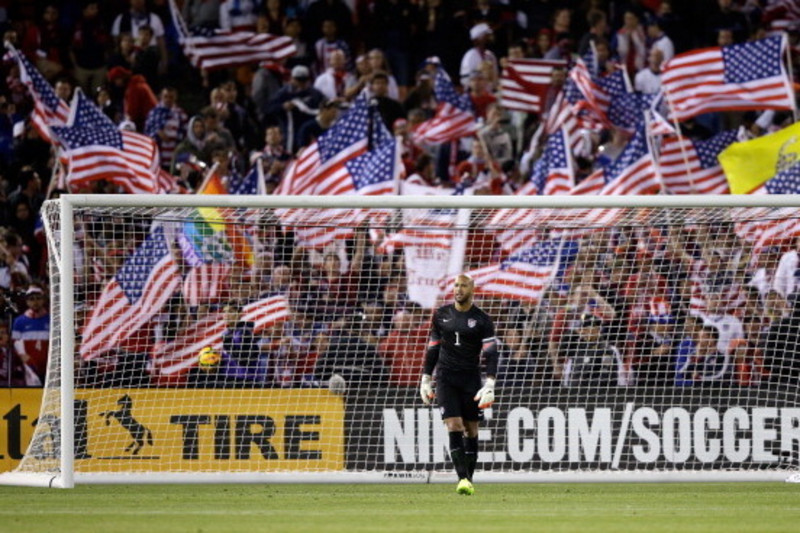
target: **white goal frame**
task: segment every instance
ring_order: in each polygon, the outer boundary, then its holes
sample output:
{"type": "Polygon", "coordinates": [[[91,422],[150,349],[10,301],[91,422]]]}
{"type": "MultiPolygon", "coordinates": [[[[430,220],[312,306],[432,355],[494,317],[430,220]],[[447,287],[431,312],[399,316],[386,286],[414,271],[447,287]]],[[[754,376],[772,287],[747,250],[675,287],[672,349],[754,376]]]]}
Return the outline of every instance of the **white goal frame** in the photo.
{"type": "MultiPolygon", "coordinates": [[[[462,209],[483,208],[527,208],[531,209],[588,208],[800,208],[800,195],[717,196],[703,195],[669,196],[418,196],[288,196],[158,195],[65,195],[60,197],[60,257],[51,257],[50,261],[60,261],[61,272],[72,272],[74,268],[73,248],[62,244],[74,242],[73,212],[76,208],[93,207],[149,208],[190,207],[242,208],[323,208],[327,209],[370,208],[462,209]]],[[[338,483],[366,482],[423,483],[451,481],[451,476],[442,472],[410,472],[408,476],[387,476],[380,472],[288,473],[209,473],[107,474],[75,474],[74,469],[74,382],[75,324],[73,312],[60,312],[60,323],[51,325],[51,334],[60,336],[61,363],[60,372],[61,438],[59,470],[57,474],[8,473],[0,475],[0,484],[43,486],[70,488],[77,483],[136,483],[315,482],[338,483]]],[[[636,471],[516,472],[482,472],[480,480],[487,482],[599,482],[784,481],[788,475],[787,471],[765,469],[749,471],[669,471],[647,472],[636,471]]],[[[74,285],[72,276],[63,276],[59,284],[58,296],[62,310],[74,309],[74,285]]]]}

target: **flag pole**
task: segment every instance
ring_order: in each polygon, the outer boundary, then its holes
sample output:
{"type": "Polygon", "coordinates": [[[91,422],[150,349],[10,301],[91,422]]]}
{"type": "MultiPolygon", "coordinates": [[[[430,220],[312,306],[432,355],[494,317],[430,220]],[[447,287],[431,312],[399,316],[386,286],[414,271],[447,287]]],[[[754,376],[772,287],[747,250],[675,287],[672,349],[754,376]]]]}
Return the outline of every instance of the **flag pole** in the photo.
{"type": "MultiPolygon", "coordinates": [[[[784,32],[782,36],[782,41],[786,48],[787,67],[789,79],[788,81],[789,89],[793,96],[794,96],[794,81],[793,67],[791,49],[787,41],[786,33],[784,32]]],[[[797,100],[795,96],[792,99],[793,122],[798,122],[798,115],[797,100]]]]}
{"type": "MultiPolygon", "coordinates": [[[[651,117],[648,115],[653,112],[650,110],[644,110],[645,120],[645,137],[649,155],[653,161],[655,173],[661,189],[661,194],[669,194],[660,169],[660,161],[656,161],[653,139],[651,135],[651,117]]],[[[659,160],[660,158],[660,152],[659,154],[659,160]]]]}
{"type": "Polygon", "coordinates": [[[688,157],[684,144],[683,139],[689,139],[683,135],[678,121],[675,115],[671,99],[668,91],[664,91],[664,95],[668,106],[670,115],[671,115],[674,127],[679,138],[679,144],[681,152],[685,165],[686,173],[690,183],[690,194],[696,194],[693,175],[690,169],[688,157]]]}

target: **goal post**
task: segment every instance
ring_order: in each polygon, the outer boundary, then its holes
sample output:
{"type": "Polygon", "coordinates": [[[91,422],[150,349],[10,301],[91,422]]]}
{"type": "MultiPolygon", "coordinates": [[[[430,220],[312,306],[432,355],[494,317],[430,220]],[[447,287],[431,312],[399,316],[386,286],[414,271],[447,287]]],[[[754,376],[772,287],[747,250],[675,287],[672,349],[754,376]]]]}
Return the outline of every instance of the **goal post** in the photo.
{"type": "Polygon", "coordinates": [[[453,482],[441,412],[419,400],[418,385],[433,309],[451,302],[454,271],[467,272],[475,282],[475,303],[494,320],[500,348],[497,400],[480,426],[477,481],[782,481],[797,470],[800,445],[800,296],[800,197],[791,195],[727,196],[508,197],[459,195],[302,197],[195,195],[66,195],[43,206],[50,274],[50,353],[41,406],[27,451],[14,471],[0,475],[0,483],[70,488],[76,483],[333,482],[453,482]]]}

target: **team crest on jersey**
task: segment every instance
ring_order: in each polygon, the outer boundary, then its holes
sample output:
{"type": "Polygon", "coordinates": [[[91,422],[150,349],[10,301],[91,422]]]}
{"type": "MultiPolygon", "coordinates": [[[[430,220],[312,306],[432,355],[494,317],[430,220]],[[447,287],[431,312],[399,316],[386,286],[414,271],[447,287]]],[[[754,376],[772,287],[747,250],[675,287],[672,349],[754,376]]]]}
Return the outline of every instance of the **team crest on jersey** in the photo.
{"type": "Polygon", "coordinates": [[[473,328],[475,327],[477,323],[476,319],[468,319],[467,322],[467,324],[469,328],[473,328]]]}

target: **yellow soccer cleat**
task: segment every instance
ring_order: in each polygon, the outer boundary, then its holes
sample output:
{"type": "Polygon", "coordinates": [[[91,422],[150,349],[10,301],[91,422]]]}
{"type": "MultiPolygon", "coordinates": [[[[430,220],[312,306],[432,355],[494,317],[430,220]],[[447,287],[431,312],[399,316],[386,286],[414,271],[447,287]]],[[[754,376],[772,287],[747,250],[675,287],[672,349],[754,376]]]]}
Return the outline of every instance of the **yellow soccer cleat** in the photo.
{"type": "Polygon", "coordinates": [[[455,491],[459,494],[466,495],[474,495],[474,487],[468,479],[465,478],[460,480],[455,491]]]}

